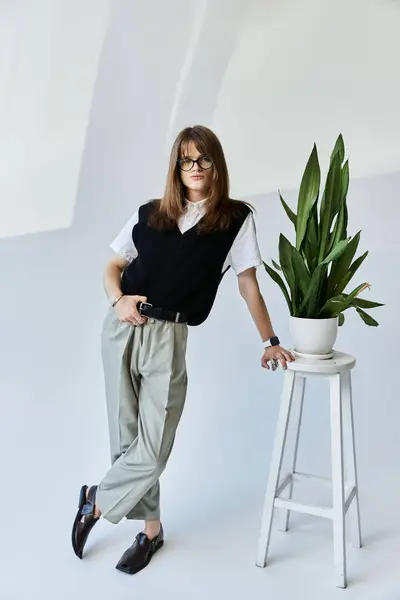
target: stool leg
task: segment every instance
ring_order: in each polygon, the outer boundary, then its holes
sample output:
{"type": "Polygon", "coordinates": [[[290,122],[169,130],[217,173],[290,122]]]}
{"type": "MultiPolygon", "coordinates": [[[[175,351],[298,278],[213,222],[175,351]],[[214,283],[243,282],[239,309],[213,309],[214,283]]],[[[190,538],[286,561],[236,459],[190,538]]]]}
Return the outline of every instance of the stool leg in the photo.
{"type": "MultiPolygon", "coordinates": [[[[293,406],[296,407],[296,404],[298,410],[296,426],[296,432],[290,474],[291,472],[292,477],[296,470],[299,442],[302,420],[304,400],[305,386],[306,379],[298,374],[296,374],[293,396],[293,406]]],[[[290,510],[283,509],[282,514],[282,524],[279,529],[285,532],[289,530],[290,510]]],[[[291,500],[293,493],[293,487],[294,483],[292,479],[288,487],[288,491],[287,498],[291,500]]]]}
{"type": "Polygon", "coordinates": [[[265,567],[270,540],[276,492],[278,485],[284,453],[292,403],[295,378],[295,372],[288,370],[285,373],[280,409],[275,438],[267,488],[264,504],[261,527],[259,538],[256,565],[260,567],[265,567]]]}
{"type": "Polygon", "coordinates": [[[344,428],[347,442],[346,455],[346,482],[350,488],[355,488],[355,494],[353,502],[349,509],[354,515],[354,519],[347,519],[350,526],[350,536],[352,541],[352,545],[358,548],[362,546],[360,518],[359,497],[355,441],[354,424],[351,377],[351,372],[349,371],[342,375],[342,390],[343,416],[344,428]]]}
{"type": "Polygon", "coordinates": [[[342,412],[341,375],[337,374],[330,377],[331,430],[332,473],[333,493],[333,507],[334,561],[337,579],[337,587],[343,588],[347,587],[346,559],[345,534],[345,512],[344,479],[343,442],[342,419],[342,412]]]}

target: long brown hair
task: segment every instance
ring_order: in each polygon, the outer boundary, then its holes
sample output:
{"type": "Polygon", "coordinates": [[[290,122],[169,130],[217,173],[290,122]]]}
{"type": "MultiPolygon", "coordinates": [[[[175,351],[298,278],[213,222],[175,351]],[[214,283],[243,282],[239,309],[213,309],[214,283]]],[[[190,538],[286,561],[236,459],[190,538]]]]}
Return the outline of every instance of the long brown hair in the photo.
{"type": "Polygon", "coordinates": [[[157,203],[149,219],[149,225],[158,229],[166,229],[174,227],[183,212],[185,204],[185,188],[181,179],[180,170],[178,160],[187,154],[187,148],[192,141],[200,154],[209,156],[213,162],[213,178],[211,187],[207,197],[206,212],[198,228],[200,232],[207,232],[228,229],[237,207],[246,203],[229,199],[229,174],[222,146],[216,135],[208,127],[197,125],[182,130],[178,135],[173,145],[170,156],[169,167],[164,195],[157,203]]]}

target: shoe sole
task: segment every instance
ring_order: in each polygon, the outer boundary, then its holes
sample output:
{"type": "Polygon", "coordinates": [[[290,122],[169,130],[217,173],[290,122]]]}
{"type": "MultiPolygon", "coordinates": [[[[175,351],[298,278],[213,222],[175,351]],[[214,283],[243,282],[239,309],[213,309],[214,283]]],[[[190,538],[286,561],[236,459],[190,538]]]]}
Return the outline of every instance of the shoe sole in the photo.
{"type": "Polygon", "coordinates": [[[161,549],[164,544],[164,540],[162,540],[156,547],[152,553],[150,555],[148,559],[144,564],[137,568],[131,569],[116,565],[116,569],[124,573],[132,575],[136,574],[148,566],[151,561],[152,558],[159,549],[161,549]]]}
{"type": "Polygon", "coordinates": [[[82,559],[82,552],[79,552],[76,545],[76,529],[79,522],[81,518],[81,511],[86,501],[86,495],[88,487],[89,486],[83,485],[80,491],[78,506],[78,510],[74,522],[71,536],[72,546],[75,554],[78,558],[82,559]]]}

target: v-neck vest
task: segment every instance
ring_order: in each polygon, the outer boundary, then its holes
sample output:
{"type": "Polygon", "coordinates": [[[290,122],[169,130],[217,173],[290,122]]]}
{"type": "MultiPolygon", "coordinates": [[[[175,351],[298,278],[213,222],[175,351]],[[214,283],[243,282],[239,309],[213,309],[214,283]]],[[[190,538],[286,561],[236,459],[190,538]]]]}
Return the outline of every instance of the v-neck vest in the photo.
{"type": "Polygon", "coordinates": [[[182,234],[177,225],[173,229],[159,230],[148,225],[148,218],[155,205],[155,201],[140,206],[138,223],[134,227],[132,233],[133,241],[138,253],[137,258],[128,265],[123,273],[121,287],[124,294],[146,296],[149,303],[167,310],[179,311],[187,316],[189,325],[198,325],[204,322],[208,316],[214,303],[218,288],[223,276],[222,269],[231,247],[250,210],[246,204],[237,204],[229,230],[204,233],[199,232],[198,224],[182,234]]]}

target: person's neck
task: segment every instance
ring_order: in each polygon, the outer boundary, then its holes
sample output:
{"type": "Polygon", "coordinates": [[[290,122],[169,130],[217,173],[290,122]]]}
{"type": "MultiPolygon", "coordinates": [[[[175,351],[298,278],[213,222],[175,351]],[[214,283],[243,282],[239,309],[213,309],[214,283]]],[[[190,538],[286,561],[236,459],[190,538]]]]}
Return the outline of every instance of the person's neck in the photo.
{"type": "Polygon", "coordinates": [[[186,189],[186,199],[190,202],[194,203],[199,202],[203,200],[207,197],[207,194],[203,191],[204,192],[194,190],[186,189]]]}

